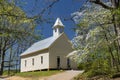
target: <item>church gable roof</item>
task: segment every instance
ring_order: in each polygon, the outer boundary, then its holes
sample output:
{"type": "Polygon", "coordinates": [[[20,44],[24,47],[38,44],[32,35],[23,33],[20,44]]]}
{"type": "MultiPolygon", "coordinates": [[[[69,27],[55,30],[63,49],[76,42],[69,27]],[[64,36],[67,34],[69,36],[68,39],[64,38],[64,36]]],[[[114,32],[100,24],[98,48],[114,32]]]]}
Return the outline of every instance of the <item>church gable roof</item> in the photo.
{"type": "Polygon", "coordinates": [[[58,38],[56,38],[52,36],[53,37],[50,37],[46,39],[39,41],[35,43],[29,48],[24,52],[21,54],[21,56],[33,53],[34,52],[42,50],[50,47],[50,45],[58,38]]]}

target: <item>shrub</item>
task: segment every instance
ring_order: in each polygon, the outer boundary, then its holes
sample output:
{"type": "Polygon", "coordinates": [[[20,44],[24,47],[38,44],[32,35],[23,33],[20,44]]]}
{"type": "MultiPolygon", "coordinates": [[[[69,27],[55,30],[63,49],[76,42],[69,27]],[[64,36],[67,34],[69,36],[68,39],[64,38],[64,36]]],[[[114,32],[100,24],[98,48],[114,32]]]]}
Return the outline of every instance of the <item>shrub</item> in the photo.
{"type": "Polygon", "coordinates": [[[120,72],[115,74],[114,75],[113,73],[112,78],[116,78],[120,77],[120,72]]]}
{"type": "Polygon", "coordinates": [[[84,70],[85,64],[84,63],[80,63],[79,65],[78,63],[78,69],[80,70],[84,70]]]}

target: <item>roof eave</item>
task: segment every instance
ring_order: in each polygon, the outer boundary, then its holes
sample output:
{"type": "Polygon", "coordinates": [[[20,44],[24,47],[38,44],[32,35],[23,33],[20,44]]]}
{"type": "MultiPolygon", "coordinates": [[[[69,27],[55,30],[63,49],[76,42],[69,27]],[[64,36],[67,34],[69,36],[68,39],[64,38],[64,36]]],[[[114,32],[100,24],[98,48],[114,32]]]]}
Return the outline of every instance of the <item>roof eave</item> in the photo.
{"type": "Polygon", "coordinates": [[[21,55],[23,54],[21,54],[20,57],[25,56],[32,54],[45,50],[49,48],[50,46],[49,47],[36,51],[29,53],[21,55]]]}

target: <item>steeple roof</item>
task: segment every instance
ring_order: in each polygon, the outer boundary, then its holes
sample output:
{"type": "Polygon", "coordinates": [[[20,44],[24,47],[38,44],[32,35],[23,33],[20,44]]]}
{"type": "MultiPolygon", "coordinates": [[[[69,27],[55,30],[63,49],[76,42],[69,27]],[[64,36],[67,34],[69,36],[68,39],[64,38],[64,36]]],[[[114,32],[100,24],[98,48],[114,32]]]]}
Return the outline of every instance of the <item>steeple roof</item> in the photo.
{"type": "Polygon", "coordinates": [[[60,18],[57,18],[55,23],[53,27],[54,28],[59,26],[60,27],[64,27],[63,23],[61,22],[60,18]]]}

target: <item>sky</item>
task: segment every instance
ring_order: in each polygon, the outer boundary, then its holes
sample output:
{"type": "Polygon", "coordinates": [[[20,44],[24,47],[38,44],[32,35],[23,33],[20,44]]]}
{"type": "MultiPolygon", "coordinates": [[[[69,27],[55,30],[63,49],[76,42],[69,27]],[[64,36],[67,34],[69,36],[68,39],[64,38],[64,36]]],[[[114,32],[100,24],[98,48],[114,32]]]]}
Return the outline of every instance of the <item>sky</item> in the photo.
{"type": "MultiPolygon", "coordinates": [[[[55,3],[55,4],[51,9],[44,13],[43,18],[47,19],[51,19],[49,20],[53,22],[49,23],[44,22],[40,24],[38,24],[36,29],[41,31],[42,34],[44,38],[46,38],[52,36],[53,32],[52,33],[52,28],[57,17],[59,17],[65,26],[65,30],[64,31],[67,35],[69,39],[72,39],[75,35],[75,33],[73,29],[76,26],[74,22],[70,20],[69,19],[73,13],[78,11],[81,7],[85,1],[86,0],[59,0],[59,2],[55,3]],[[68,19],[69,20],[64,20],[64,19],[68,19]]],[[[44,8],[50,3],[50,0],[37,0],[37,4],[35,1],[36,0],[21,0],[24,2],[22,8],[27,14],[27,15],[31,16],[32,15],[36,15],[44,8]]]]}

